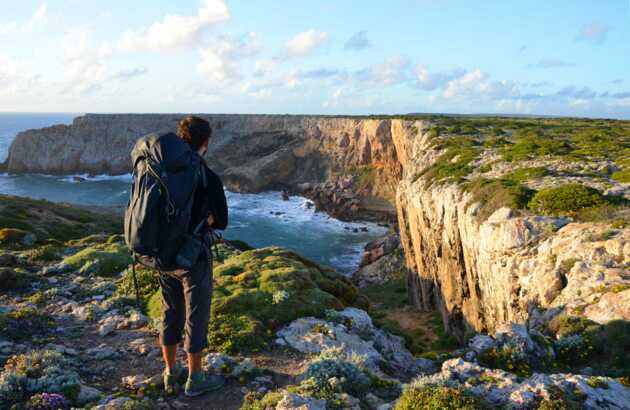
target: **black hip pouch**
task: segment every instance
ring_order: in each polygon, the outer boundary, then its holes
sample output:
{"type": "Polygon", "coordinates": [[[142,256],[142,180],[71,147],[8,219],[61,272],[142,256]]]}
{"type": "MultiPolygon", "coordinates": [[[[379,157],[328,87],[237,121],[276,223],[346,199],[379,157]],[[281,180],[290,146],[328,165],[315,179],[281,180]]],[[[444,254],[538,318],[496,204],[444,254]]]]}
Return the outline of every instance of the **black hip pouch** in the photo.
{"type": "Polygon", "coordinates": [[[199,224],[193,231],[192,235],[187,235],[175,258],[175,262],[176,266],[182,269],[190,270],[195,265],[204,249],[206,246],[206,242],[204,236],[199,235],[200,232],[206,220],[202,220],[199,224]]]}
{"type": "Polygon", "coordinates": [[[178,268],[189,270],[196,264],[205,247],[205,242],[199,238],[195,236],[187,236],[178,253],[177,253],[175,262],[178,268]]]}

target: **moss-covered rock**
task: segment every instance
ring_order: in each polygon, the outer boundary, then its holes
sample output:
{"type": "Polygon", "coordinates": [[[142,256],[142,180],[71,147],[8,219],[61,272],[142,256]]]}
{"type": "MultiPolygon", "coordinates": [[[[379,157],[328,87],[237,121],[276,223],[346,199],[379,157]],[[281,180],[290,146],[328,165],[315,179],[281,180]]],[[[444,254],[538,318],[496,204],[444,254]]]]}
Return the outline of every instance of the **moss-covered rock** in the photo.
{"type": "Polygon", "coordinates": [[[53,243],[38,246],[27,250],[21,253],[21,257],[32,263],[39,262],[48,262],[60,259],[64,249],[61,244],[53,243]]]}
{"type": "Polygon", "coordinates": [[[125,270],[132,262],[132,260],[126,248],[121,244],[116,243],[110,244],[107,243],[90,246],[71,256],[64,258],[63,263],[85,274],[94,274],[100,276],[113,276],[125,270]]]}
{"type": "MultiPolygon", "coordinates": [[[[234,256],[214,268],[214,288],[212,306],[212,315],[209,332],[209,343],[215,349],[226,352],[264,348],[276,329],[300,317],[309,316],[323,316],[327,309],[341,309],[348,305],[360,303],[357,289],[348,280],[329,268],[323,267],[295,253],[280,247],[269,247],[244,252],[234,256]]],[[[160,313],[160,295],[157,291],[149,302],[148,310],[151,317],[158,317],[160,313]]]]}

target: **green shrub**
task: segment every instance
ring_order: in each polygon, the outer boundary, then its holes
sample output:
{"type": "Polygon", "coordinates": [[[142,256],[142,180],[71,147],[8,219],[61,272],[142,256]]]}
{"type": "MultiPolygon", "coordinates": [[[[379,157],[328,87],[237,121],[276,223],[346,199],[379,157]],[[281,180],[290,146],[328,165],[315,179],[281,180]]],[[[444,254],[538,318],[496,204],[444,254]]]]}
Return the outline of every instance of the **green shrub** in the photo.
{"type": "Polygon", "coordinates": [[[245,395],[243,404],[240,410],[264,410],[275,409],[277,405],[283,398],[283,394],[279,392],[270,392],[263,395],[263,394],[256,392],[250,392],[245,395]]]}
{"type": "Polygon", "coordinates": [[[521,185],[510,180],[500,179],[490,179],[478,178],[464,185],[464,189],[473,195],[468,204],[480,203],[481,205],[477,213],[478,220],[485,221],[493,212],[502,207],[508,207],[512,209],[522,209],[526,207],[528,202],[532,196],[532,191],[521,185]]]}
{"type": "Polygon", "coordinates": [[[578,211],[585,208],[593,207],[605,204],[606,200],[598,190],[579,184],[571,183],[555,188],[548,188],[539,191],[534,195],[529,203],[529,208],[536,213],[548,215],[575,216],[578,211]]]}
{"type": "Polygon", "coordinates": [[[518,182],[523,182],[534,179],[543,177],[549,175],[549,170],[544,167],[531,167],[527,168],[520,168],[515,170],[508,174],[503,178],[518,182]]]}
{"type": "Polygon", "coordinates": [[[53,261],[59,259],[62,252],[62,246],[55,244],[48,244],[40,246],[28,250],[22,253],[22,256],[31,262],[48,262],[53,261]]]}
{"type": "Polygon", "coordinates": [[[609,386],[607,382],[601,378],[597,377],[591,377],[587,380],[587,384],[591,387],[593,388],[604,389],[609,389],[609,386]]]}
{"type": "Polygon", "coordinates": [[[542,136],[536,133],[528,132],[518,132],[514,134],[516,141],[509,145],[504,146],[502,150],[503,156],[507,161],[517,161],[531,159],[544,156],[551,156],[564,155],[570,152],[570,146],[564,141],[542,136]]]}
{"type": "Polygon", "coordinates": [[[630,169],[625,169],[627,170],[623,170],[615,172],[611,175],[611,178],[619,182],[626,183],[630,183],[630,169]]]}
{"type": "MultiPolygon", "coordinates": [[[[605,204],[584,208],[583,208],[575,212],[575,219],[584,222],[596,222],[613,221],[613,223],[617,223],[621,222],[623,227],[623,223],[628,223],[629,220],[627,216],[622,216],[626,213],[627,208],[621,204],[607,203],[603,203],[605,204]]],[[[618,227],[612,226],[613,229],[618,229],[618,227]]]]}
{"type": "Polygon", "coordinates": [[[480,365],[494,369],[502,369],[509,372],[514,373],[520,376],[530,376],[532,370],[527,357],[517,353],[510,347],[505,346],[501,348],[492,348],[480,353],[477,358],[480,365]]]}
{"type": "Polygon", "coordinates": [[[125,270],[131,264],[132,260],[126,248],[120,244],[99,244],[85,248],[74,255],[67,257],[62,262],[76,269],[80,269],[81,273],[88,273],[106,277],[113,276],[125,270]]]}
{"type": "MultiPolygon", "coordinates": [[[[548,325],[550,331],[560,338],[556,345],[562,340],[571,336],[578,336],[582,338],[582,348],[575,351],[587,351],[587,364],[599,374],[614,377],[630,373],[630,322],[621,320],[613,320],[605,324],[599,324],[582,317],[562,315],[553,319],[548,325]]],[[[575,360],[576,356],[571,354],[563,364],[570,370],[585,364],[575,360]]],[[[563,348],[569,344],[562,342],[556,347],[563,348]]]]}
{"type": "Polygon", "coordinates": [[[49,334],[54,326],[54,319],[50,316],[38,310],[30,308],[17,309],[5,314],[0,313],[0,334],[8,338],[18,342],[35,339],[49,334]]]}
{"type": "Polygon", "coordinates": [[[416,180],[421,177],[425,178],[430,184],[444,180],[457,180],[462,178],[469,174],[473,169],[470,164],[478,157],[479,152],[478,143],[475,139],[468,137],[452,137],[435,140],[435,148],[440,149],[444,151],[434,163],[415,176],[416,180]]]}
{"type": "Polygon", "coordinates": [[[616,133],[601,129],[593,129],[581,131],[572,136],[570,140],[573,147],[571,155],[575,157],[593,159],[614,159],[620,150],[620,146],[624,146],[624,141],[616,133]]]}
{"type": "Polygon", "coordinates": [[[583,334],[589,331],[596,330],[598,326],[597,323],[582,317],[563,315],[558,315],[549,322],[548,327],[552,333],[558,337],[568,336],[578,334],[583,334]]]}
{"type": "MultiPolygon", "coordinates": [[[[160,287],[158,279],[159,272],[138,264],[136,266],[136,273],[140,297],[143,302],[147,303],[153,294],[154,294],[158,291],[160,287]]],[[[136,295],[132,271],[132,267],[128,267],[125,271],[121,279],[117,281],[117,286],[116,295],[121,296],[128,296],[135,297],[136,295]]]]}
{"type": "Polygon", "coordinates": [[[559,272],[562,274],[568,274],[575,264],[581,260],[577,258],[570,258],[564,260],[560,263],[559,272]]]}
{"type": "Polygon", "coordinates": [[[480,399],[466,392],[460,388],[430,386],[419,389],[410,389],[406,390],[394,406],[394,410],[415,410],[419,409],[432,410],[457,410],[455,409],[467,410],[490,409],[492,407],[480,399]]]}

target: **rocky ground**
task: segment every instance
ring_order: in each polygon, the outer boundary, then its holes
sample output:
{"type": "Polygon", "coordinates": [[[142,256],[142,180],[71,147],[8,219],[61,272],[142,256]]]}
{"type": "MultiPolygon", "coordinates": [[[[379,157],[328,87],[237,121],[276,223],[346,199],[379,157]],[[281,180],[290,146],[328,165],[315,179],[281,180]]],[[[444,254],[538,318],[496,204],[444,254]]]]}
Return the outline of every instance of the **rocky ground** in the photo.
{"type": "Polygon", "coordinates": [[[492,334],[470,334],[463,345],[446,335],[438,314],[418,311],[407,303],[406,284],[407,273],[398,235],[394,233],[368,244],[362,261],[352,281],[293,252],[278,247],[251,249],[244,243],[231,243],[219,246],[219,259],[215,261],[212,322],[209,329],[209,349],[203,363],[207,370],[226,375],[227,385],[220,391],[194,399],[164,395],[160,387],[162,365],[156,338],[159,298],[154,272],[138,268],[142,304],[136,306],[127,255],[119,233],[118,217],[41,202],[3,196],[0,206],[0,219],[7,227],[0,231],[0,408],[173,409],[383,409],[456,408],[630,409],[630,329],[625,321],[609,321],[603,325],[576,314],[543,317],[535,326],[510,324],[498,327],[492,334]]]}

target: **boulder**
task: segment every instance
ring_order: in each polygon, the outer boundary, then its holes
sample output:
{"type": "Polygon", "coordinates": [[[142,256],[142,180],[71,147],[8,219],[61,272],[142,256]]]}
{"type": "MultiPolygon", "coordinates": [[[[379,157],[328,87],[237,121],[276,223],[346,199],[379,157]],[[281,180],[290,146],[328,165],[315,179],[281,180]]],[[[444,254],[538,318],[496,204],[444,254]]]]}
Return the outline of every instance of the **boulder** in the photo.
{"type": "Polygon", "coordinates": [[[468,345],[471,349],[477,353],[481,353],[482,352],[490,349],[496,346],[495,340],[491,337],[487,335],[476,335],[469,341],[468,345]]]}
{"type": "Polygon", "coordinates": [[[87,386],[81,383],[79,393],[76,400],[78,404],[82,405],[93,401],[98,399],[102,394],[99,390],[93,387],[87,386]]]}
{"type": "Polygon", "coordinates": [[[339,312],[338,321],[345,324],[323,320],[311,317],[301,318],[294,321],[277,333],[278,338],[276,343],[289,346],[304,353],[320,353],[324,350],[332,348],[340,348],[343,354],[349,357],[353,355],[363,356],[366,360],[366,366],[376,374],[383,375],[385,370],[380,367],[384,363],[402,374],[410,375],[433,371],[433,362],[426,359],[415,358],[406,348],[403,339],[385,332],[373,326],[372,322],[368,314],[361,310],[352,308],[339,312]]]}
{"type": "Polygon", "coordinates": [[[310,397],[301,396],[296,394],[290,393],[286,393],[280,401],[276,406],[276,410],[326,410],[326,400],[321,399],[317,399],[310,397]]]}
{"type": "Polygon", "coordinates": [[[531,376],[524,378],[502,370],[486,368],[459,358],[445,361],[442,366],[441,372],[426,378],[421,377],[412,383],[416,386],[421,386],[427,383],[452,386],[462,386],[471,393],[488,401],[494,406],[521,409],[536,407],[541,400],[556,397],[557,391],[562,391],[568,395],[573,394],[577,391],[585,395],[584,408],[591,409],[598,409],[602,408],[619,410],[626,409],[630,400],[630,389],[611,378],[599,377],[596,384],[592,376],[588,376],[568,374],[547,374],[535,373],[531,376]]]}

